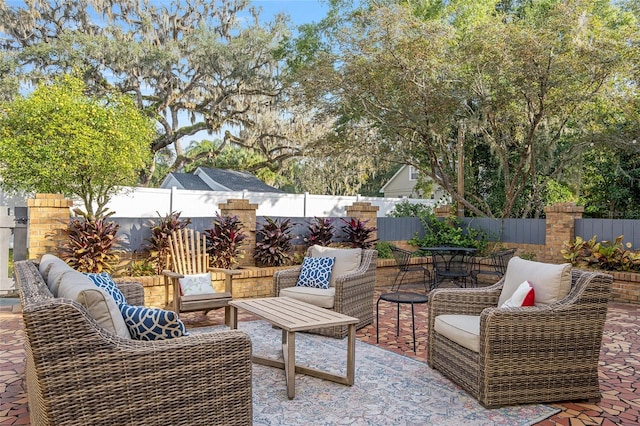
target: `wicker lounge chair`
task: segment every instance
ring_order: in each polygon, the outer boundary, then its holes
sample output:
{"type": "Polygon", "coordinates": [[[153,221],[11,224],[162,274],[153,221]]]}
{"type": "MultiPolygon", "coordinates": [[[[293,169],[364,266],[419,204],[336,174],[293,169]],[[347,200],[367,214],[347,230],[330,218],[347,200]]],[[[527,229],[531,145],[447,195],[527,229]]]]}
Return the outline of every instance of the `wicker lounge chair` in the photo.
{"type": "MultiPolygon", "coordinates": [[[[373,323],[373,297],[374,293],[377,250],[362,250],[360,264],[357,269],[345,275],[336,276],[332,281],[335,288],[334,304],[331,309],[337,312],[354,317],[359,318],[356,330],[373,323]]],[[[274,295],[279,296],[282,289],[296,286],[301,270],[300,266],[290,269],[278,271],[274,274],[274,295]]],[[[319,334],[342,339],[348,335],[348,326],[337,326],[309,331],[319,334]]],[[[309,248],[306,255],[310,256],[313,248],[309,248]]]]}
{"type": "Polygon", "coordinates": [[[497,307],[506,276],[493,286],[479,289],[436,289],[430,295],[428,315],[428,363],[463,388],[484,406],[489,407],[517,404],[580,400],[597,400],[601,398],[598,377],[598,361],[612,278],[602,273],[573,270],[571,274],[571,287],[568,295],[557,302],[544,306],[505,308],[497,307]],[[434,326],[438,315],[456,315],[479,316],[479,347],[477,351],[464,347],[435,331],[434,326]]]}

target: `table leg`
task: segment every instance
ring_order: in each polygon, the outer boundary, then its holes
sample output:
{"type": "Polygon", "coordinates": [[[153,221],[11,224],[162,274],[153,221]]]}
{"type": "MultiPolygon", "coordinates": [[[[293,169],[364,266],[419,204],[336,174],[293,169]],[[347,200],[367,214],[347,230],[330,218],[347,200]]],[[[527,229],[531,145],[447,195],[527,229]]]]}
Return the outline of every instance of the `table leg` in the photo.
{"type": "Polygon", "coordinates": [[[413,343],[414,353],[415,355],[416,349],[416,343],[415,326],[414,307],[414,303],[411,303],[412,322],[413,339],[413,343]]]}
{"type": "Polygon", "coordinates": [[[396,332],[396,337],[400,336],[399,335],[399,317],[400,303],[397,303],[397,315],[396,332]]]}
{"type": "Polygon", "coordinates": [[[295,397],[295,373],[296,369],[295,360],[295,332],[287,332],[283,331],[283,352],[288,398],[293,400],[295,397]]]}
{"type": "Polygon", "coordinates": [[[379,304],[381,299],[379,297],[376,304],[376,343],[379,343],[379,304]]]}
{"type": "Polygon", "coordinates": [[[237,319],[237,308],[234,306],[229,305],[229,309],[229,324],[228,324],[231,329],[237,329],[238,322],[237,319]]]}
{"type": "Polygon", "coordinates": [[[355,373],[355,334],[356,336],[355,328],[355,324],[350,324],[348,327],[348,337],[347,360],[347,385],[354,385],[355,373]]]}

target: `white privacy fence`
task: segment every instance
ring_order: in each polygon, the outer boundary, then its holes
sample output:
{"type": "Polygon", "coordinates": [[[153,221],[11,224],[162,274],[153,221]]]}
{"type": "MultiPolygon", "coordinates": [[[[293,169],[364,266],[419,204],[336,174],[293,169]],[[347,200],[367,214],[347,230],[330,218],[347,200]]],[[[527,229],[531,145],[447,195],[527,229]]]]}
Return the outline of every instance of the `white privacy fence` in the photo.
{"type": "MultiPolygon", "coordinates": [[[[329,196],[308,194],[262,193],[243,191],[238,192],[222,191],[200,191],[194,190],[151,188],[128,188],[113,198],[107,206],[110,211],[114,211],[116,217],[138,218],[163,216],[173,211],[180,212],[182,217],[213,217],[219,211],[218,206],[230,199],[248,199],[250,203],[258,204],[257,216],[317,217],[336,217],[345,216],[347,207],[357,201],[370,203],[379,207],[378,217],[383,217],[394,208],[396,204],[402,201],[435,207],[435,200],[421,199],[392,198],[353,196],[329,196]]],[[[82,208],[82,204],[76,202],[75,207],[82,208]]]]}

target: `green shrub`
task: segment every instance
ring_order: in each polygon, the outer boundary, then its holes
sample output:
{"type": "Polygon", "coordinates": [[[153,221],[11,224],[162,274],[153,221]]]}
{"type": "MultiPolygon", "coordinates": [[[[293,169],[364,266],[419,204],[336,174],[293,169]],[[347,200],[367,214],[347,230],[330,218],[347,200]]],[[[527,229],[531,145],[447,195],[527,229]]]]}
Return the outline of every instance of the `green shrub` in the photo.
{"type": "Polygon", "coordinates": [[[377,241],[375,245],[375,249],[377,250],[378,254],[378,258],[385,259],[389,259],[393,258],[393,254],[391,249],[391,245],[389,242],[383,241],[377,241]]]}
{"type": "Polygon", "coordinates": [[[618,236],[613,242],[607,241],[596,242],[595,234],[590,240],[586,241],[579,236],[572,242],[565,242],[561,251],[564,259],[579,267],[587,267],[605,270],[616,271],[640,271],[640,253],[631,250],[632,246],[631,243],[622,244],[624,236],[618,236]]]}

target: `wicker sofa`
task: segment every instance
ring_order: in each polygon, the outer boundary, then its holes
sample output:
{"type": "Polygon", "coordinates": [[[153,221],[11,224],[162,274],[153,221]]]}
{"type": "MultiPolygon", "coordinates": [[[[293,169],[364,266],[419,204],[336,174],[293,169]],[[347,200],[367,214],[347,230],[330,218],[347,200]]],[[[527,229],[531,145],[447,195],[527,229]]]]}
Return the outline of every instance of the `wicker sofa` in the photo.
{"type": "MultiPolygon", "coordinates": [[[[126,339],[100,326],[85,307],[73,300],[53,297],[36,264],[31,261],[15,262],[14,274],[22,302],[26,352],[26,377],[31,423],[35,425],[126,425],[248,425],[252,423],[252,382],[251,343],[247,335],[240,331],[195,334],[168,340],[144,341],[126,339]]],[[[117,284],[129,304],[143,305],[144,295],[142,285],[135,283],[117,284]]]]}
{"type": "Polygon", "coordinates": [[[430,295],[428,317],[428,343],[427,360],[430,365],[459,385],[486,407],[495,407],[505,405],[581,400],[597,400],[601,398],[598,374],[598,363],[612,280],[612,275],[574,269],[570,273],[570,292],[559,301],[547,305],[524,307],[498,307],[506,276],[490,287],[469,289],[436,289],[430,295]],[[453,316],[479,317],[479,330],[478,347],[474,350],[457,343],[437,331],[438,316],[453,316]]]}

